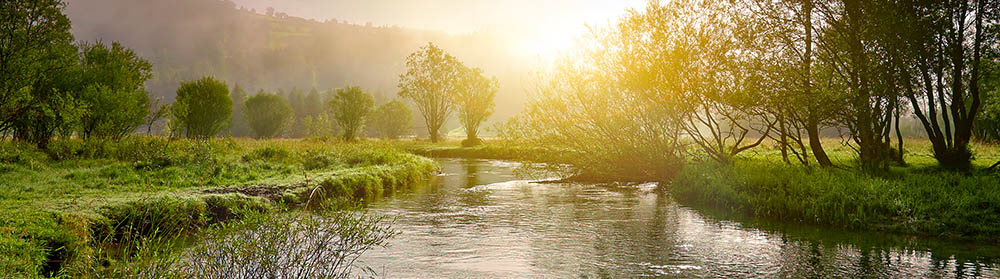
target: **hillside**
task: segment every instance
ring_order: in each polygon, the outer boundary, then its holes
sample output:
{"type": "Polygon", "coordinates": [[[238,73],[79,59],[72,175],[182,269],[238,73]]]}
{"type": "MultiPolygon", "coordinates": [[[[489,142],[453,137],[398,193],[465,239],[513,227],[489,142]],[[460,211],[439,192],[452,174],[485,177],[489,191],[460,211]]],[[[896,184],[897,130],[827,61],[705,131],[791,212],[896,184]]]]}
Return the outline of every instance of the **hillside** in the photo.
{"type": "Polygon", "coordinates": [[[333,20],[323,22],[288,16],[280,11],[269,15],[265,12],[244,9],[229,1],[203,0],[154,0],[142,1],[120,0],[69,1],[66,11],[73,23],[73,33],[78,41],[119,41],[132,48],[154,64],[154,77],[147,85],[153,95],[172,100],[179,82],[210,74],[231,84],[238,84],[252,93],[260,89],[270,91],[317,88],[323,90],[357,84],[378,96],[393,97],[397,90],[396,84],[406,56],[427,42],[434,42],[471,66],[483,68],[488,74],[497,76],[501,82],[501,91],[496,100],[498,110],[490,122],[502,120],[520,111],[526,97],[525,89],[532,67],[529,58],[511,53],[503,35],[495,32],[483,32],[458,36],[445,33],[384,26],[362,25],[333,20]]]}

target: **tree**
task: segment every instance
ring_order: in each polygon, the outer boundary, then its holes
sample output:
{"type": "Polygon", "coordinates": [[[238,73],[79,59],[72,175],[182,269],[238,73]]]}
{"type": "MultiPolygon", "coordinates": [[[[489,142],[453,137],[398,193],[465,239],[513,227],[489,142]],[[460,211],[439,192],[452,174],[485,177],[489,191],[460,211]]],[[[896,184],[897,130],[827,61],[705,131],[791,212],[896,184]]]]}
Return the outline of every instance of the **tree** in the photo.
{"type": "Polygon", "coordinates": [[[373,113],[373,124],[379,136],[390,139],[396,139],[400,136],[410,131],[412,127],[412,111],[404,104],[396,99],[379,106],[373,113]]]}
{"type": "Polygon", "coordinates": [[[820,127],[834,121],[839,107],[837,95],[822,86],[828,83],[821,79],[831,75],[822,73],[830,67],[823,68],[823,64],[817,65],[816,56],[817,33],[825,30],[824,20],[814,20],[816,12],[816,2],[823,6],[824,1],[804,0],[787,0],[779,1],[757,0],[749,0],[743,2],[739,7],[749,19],[742,23],[756,28],[754,36],[764,38],[764,43],[769,45],[758,50],[772,55],[771,68],[757,69],[768,76],[774,88],[780,89],[776,96],[768,99],[770,112],[777,118],[778,126],[776,139],[781,146],[783,157],[787,161],[787,153],[790,149],[802,163],[808,165],[810,161],[808,157],[810,151],[818,164],[825,167],[833,165],[823,147],[820,138],[820,127]],[[808,139],[808,149],[804,143],[804,138],[808,139]]]}
{"type": "Polygon", "coordinates": [[[93,137],[117,139],[129,134],[144,123],[150,107],[149,98],[144,83],[151,78],[152,65],[129,49],[114,41],[110,48],[99,42],[95,44],[84,44],[80,46],[80,65],[82,69],[81,85],[86,86],[79,92],[79,99],[88,107],[80,122],[80,135],[85,138],[93,137]]]}
{"type": "Polygon", "coordinates": [[[329,108],[334,117],[334,120],[338,123],[342,130],[342,136],[345,141],[354,141],[359,131],[364,127],[366,119],[370,113],[374,104],[373,97],[357,86],[352,86],[345,88],[337,89],[329,108]]]}
{"type": "Polygon", "coordinates": [[[243,110],[247,97],[246,93],[239,84],[235,85],[230,94],[233,103],[232,104],[233,113],[232,122],[230,126],[230,131],[233,136],[247,136],[251,133],[250,128],[245,117],[245,114],[243,110]]]}
{"type": "Polygon", "coordinates": [[[32,142],[42,148],[46,147],[52,135],[59,129],[67,129],[69,123],[79,118],[80,105],[66,88],[71,84],[75,74],[73,67],[77,60],[76,49],[72,44],[73,37],[70,32],[70,21],[62,11],[65,5],[61,0],[43,0],[35,1],[16,0],[0,2],[0,134],[12,132],[16,139],[32,142]]]}
{"type": "Polygon", "coordinates": [[[171,109],[174,123],[176,129],[181,129],[185,136],[191,138],[208,138],[217,135],[227,127],[232,114],[232,101],[229,95],[228,88],[226,84],[211,77],[205,77],[199,80],[188,82],[182,82],[177,92],[177,98],[171,109]]]}
{"type": "Polygon", "coordinates": [[[9,131],[15,120],[21,117],[41,100],[38,96],[34,96],[32,90],[40,80],[51,74],[55,70],[63,68],[70,64],[62,51],[71,46],[73,38],[70,32],[70,21],[62,11],[65,5],[62,1],[56,0],[26,1],[20,0],[0,2],[0,56],[0,133],[9,131]]]}
{"type": "Polygon", "coordinates": [[[156,98],[151,104],[149,113],[146,117],[145,122],[147,129],[147,136],[153,135],[152,134],[154,124],[161,119],[167,118],[169,115],[171,110],[170,108],[170,104],[162,103],[162,98],[156,98]]]}
{"type": "MultiPolygon", "coordinates": [[[[758,41],[740,35],[757,31],[732,19],[722,2],[701,2],[691,1],[663,8],[679,11],[665,16],[659,13],[651,13],[641,20],[631,21],[642,23],[632,28],[634,32],[624,32],[622,36],[639,46],[662,46],[646,48],[651,52],[636,51],[643,57],[665,57],[677,70],[651,74],[660,75],[680,98],[682,113],[680,119],[681,128],[692,142],[708,157],[720,163],[727,164],[738,154],[760,145],[774,129],[776,122],[766,109],[766,100],[773,95],[773,89],[762,85],[764,78],[758,70],[765,55],[756,52],[758,41]],[[644,40],[645,35],[655,38],[651,40],[644,40]]],[[[643,66],[635,67],[637,72],[643,72],[643,66]]],[[[654,66],[657,72],[663,70],[654,66]]]]}
{"type": "Polygon", "coordinates": [[[303,107],[304,115],[312,116],[315,118],[324,111],[324,104],[321,98],[319,91],[314,87],[305,97],[303,107]]]}
{"type": "Polygon", "coordinates": [[[244,117],[258,138],[270,138],[276,136],[282,132],[290,123],[294,114],[292,107],[281,97],[275,94],[259,93],[247,99],[243,109],[244,117]]]}
{"type": "Polygon", "coordinates": [[[306,134],[306,128],[303,121],[306,115],[305,96],[300,89],[294,88],[288,93],[287,100],[288,104],[292,107],[294,114],[292,126],[290,130],[290,136],[295,137],[304,137],[306,134]]]}
{"type": "Polygon", "coordinates": [[[478,137],[478,131],[480,126],[494,111],[495,104],[494,99],[499,88],[499,81],[495,78],[487,78],[483,75],[483,71],[478,68],[471,69],[463,67],[460,82],[453,97],[453,101],[458,111],[458,117],[465,128],[467,135],[467,139],[463,141],[463,146],[475,146],[483,143],[478,137]]]}
{"type": "Polygon", "coordinates": [[[453,110],[453,106],[451,94],[455,92],[460,78],[462,65],[453,57],[432,43],[407,56],[406,62],[407,72],[401,76],[398,86],[400,89],[399,96],[412,100],[423,117],[432,142],[440,141],[439,131],[453,110]]]}
{"type": "Polygon", "coordinates": [[[953,169],[967,169],[971,166],[972,154],[969,145],[973,135],[975,121],[983,109],[984,77],[989,75],[990,53],[994,52],[1000,39],[995,29],[1000,25],[1000,3],[993,1],[956,0],[952,1],[906,1],[889,5],[892,16],[883,24],[893,27],[886,30],[886,51],[893,54],[891,58],[905,95],[931,141],[935,158],[942,167],[953,169]]]}

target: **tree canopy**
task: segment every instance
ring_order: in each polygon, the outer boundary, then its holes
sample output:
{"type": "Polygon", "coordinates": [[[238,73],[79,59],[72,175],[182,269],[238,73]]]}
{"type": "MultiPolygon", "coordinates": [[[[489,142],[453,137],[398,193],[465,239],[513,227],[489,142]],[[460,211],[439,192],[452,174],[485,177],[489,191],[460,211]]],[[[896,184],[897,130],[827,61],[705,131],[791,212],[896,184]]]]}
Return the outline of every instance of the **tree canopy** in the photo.
{"type": "Polygon", "coordinates": [[[397,100],[393,100],[380,105],[374,112],[372,121],[376,131],[380,137],[391,139],[396,139],[410,131],[412,127],[412,111],[404,104],[397,100]]]}
{"type": "Polygon", "coordinates": [[[187,138],[206,138],[215,136],[227,128],[232,114],[232,100],[230,99],[228,85],[211,77],[205,77],[196,81],[182,82],[180,87],[177,91],[177,100],[172,106],[172,116],[176,126],[187,138]]]}
{"type": "Polygon", "coordinates": [[[401,75],[398,86],[400,89],[399,96],[409,99],[415,103],[418,110],[423,117],[432,142],[438,142],[440,138],[440,130],[453,111],[454,107],[452,97],[460,83],[463,66],[457,59],[432,43],[429,43],[407,57],[406,61],[407,71],[401,75]]]}
{"type": "Polygon", "coordinates": [[[342,131],[342,138],[346,141],[354,141],[364,126],[366,120],[371,112],[374,105],[374,101],[372,96],[357,86],[353,86],[344,88],[337,89],[333,98],[330,103],[329,107],[334,119],[339,125],[342,131]]]}
{"type": "Polygon", "coordinates": [[[286,128],[290,125],[294,112],[291,106],[281,97],[277,95],[268,93],[259,93],[247,99],[242,110],[245,118],[249,126],[254,132],[258,138],[269,138],[277,136],[286,128]]]}
{"type": "Polygon", "coordinates": [[[499,81],[495,78],[488,78],[483,75],[483,71],[478,68],[470,68],[462,67],[460,81],[453,96],[453,101],[458,112],[457,114],[459,119],[466,131],[467,138],[462,144],[466,146],[472,146],[481,144],[478,134],[480,126],[489,116],[493,114],[495,105],[494,99],[499,89],[499,81]]]}

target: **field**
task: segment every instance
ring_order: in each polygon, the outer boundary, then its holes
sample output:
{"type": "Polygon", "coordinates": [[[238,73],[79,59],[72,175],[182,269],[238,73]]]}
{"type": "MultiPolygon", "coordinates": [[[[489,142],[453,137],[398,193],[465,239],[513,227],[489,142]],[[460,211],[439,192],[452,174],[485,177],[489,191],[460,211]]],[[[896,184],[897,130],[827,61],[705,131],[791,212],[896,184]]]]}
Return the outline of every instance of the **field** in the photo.
{"type": "Polygon", "coordinates": [[[86,142],[74,139],[55,141],[47,152],[9,141],[0,142],[0,213],[0,272],[0,277],[16,277],[41,274],[74,276],[93,274],[121,259],[122,248],[137,245],[139,240],[163,235],[194,234],[212,224],[239,217],[240,209],[251,208],[265,210],[279,206],[302,206],[312,200],[331,198],[359,201],[379,198],[426,177],[437,168],[434,162],[377,142],[348,144],[319,139],[301,140],[265,140],[219,139],[204,141],[133,137],[120,142],[86,142]]]}

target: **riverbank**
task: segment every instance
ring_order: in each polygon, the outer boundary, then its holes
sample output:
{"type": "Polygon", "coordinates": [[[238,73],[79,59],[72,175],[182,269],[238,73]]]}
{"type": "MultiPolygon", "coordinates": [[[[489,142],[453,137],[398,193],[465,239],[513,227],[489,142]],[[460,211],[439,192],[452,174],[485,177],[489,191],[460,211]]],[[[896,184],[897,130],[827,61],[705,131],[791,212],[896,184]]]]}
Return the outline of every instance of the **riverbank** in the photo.
{"type": "Polygon", "coordinates": [[[831,226],[850,229],[869,230],[939,237],[969,239],[994,242],[1000,239],[1000,173],[985,170],[1000,157],[995,146],[976,146],[977,154],[973,171],[965,173],[947,171],[937,168],[926,140],[911,140],[907,143],[906,166],[893,166],[889,172],[881,174],[868,174],[858,171],[850,160],[850,150],[845,148],[830,148],[832,157],[839,158],[838,168],[809,168],[796,164],[785,164],[775,149],[765,149],[755,155],[737,161],[731,165],[721,165],[710,162],[693,162],[688,164],[675,179],[664,187],[679,202],[696,207],[705,207],[752,216],[791,222],[831,226]]]}
{"type": "MultiPolygon", "coordinates": [[[[937,168],[928,140],[908,138],[904,145],[906,166],[893,166],[889,172],[875,175],[863,173],[856,168],[853,150],[834,139],[826,139],[824,145],[837,168],[805,167],[798,163],[786,164],[781,158],[780,151],[771,143],[766,143],[749,154],[740,157],[730,166],[692,158],[673,180],[661,182],[662,188],[683,204],[697,208],[719,210],[759,218],[856,230],[880,231],[913,235],[996,242],[1000,237],[1000,172],[985,170],[1000,159],[1000,148],[994,145],[975,145],[974,171],[966,173],[948,171],[937,168]]],[[[455,142],[436,144],[425,142],[393,142],[399,147],[410,152],[426,156],[531,161],[555,157],[547,154],[553,152],[506,142],[491,142],[482,147],[466,148],[455,142]]],[[[582,177],[588,181],[618,181],[620,177],[582,177]]]]}
{"type": "Polygon", "coordinates": [[[351,144],[317,140],[273,140],[221,139],[197,141],[134,137],[120,142],[87,142],[76,140],[56,141],[47,152],[13,142],[0,142],[0,213],[0,262],[0,277],[27,277],[45,275],[64,275],[77,276],[98,274],[117,259],[115,247],[127,247],[147,238],[166,235],[192,234],[213,224],[240,217],[241,208],[266,210],[278,204],[303,205],[309,200],[335,198],[360,201],[375,199],[427,177],[438,167],[433,161],[375,142],[351,144]]]}

